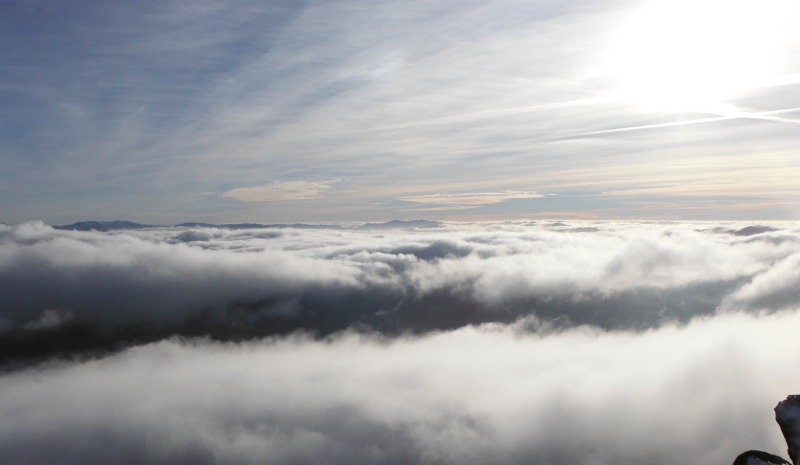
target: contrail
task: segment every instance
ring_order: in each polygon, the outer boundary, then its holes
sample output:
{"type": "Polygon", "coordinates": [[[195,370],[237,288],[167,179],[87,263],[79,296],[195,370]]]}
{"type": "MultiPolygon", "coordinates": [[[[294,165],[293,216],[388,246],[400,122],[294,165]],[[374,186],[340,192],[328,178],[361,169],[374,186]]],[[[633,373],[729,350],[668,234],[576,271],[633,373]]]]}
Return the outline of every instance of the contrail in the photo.
{"type": "MultiPolygon", "coordinates": [[[[396,124],[380,126],[358,130],[357,132],[374,132],[412,128],[452,123],[526,113],[579,106],[600,104],[623,100],[616,93],[604,96],[560,102],[502,109],[480,111],[460,114],[396,124]]],[[[736,114],[726,112],[724,113],[710,112],[721,116],[678,122],[657,124],[590,132],[568,137],[567,138],[644,129],[695,124],[741,118],[751,118],[798,124],[800,121],[772,116],[777,114],[797,112],[797,108],[754,113],[736,111],[736,114]]],[[[753,88],[760,88],[780,86],[800,83],[800,74],[774,76],[753,88]]]]}
{"type": "Polygon", "coordinates": [[[740,116],[742,118],[747,118],[767,120],[772,121],[789,123],[796,124],[800,124],[800,120],[799,120],[777,116],[766,115],[760,116],[757,114],[746,114],[746,113],[740,116]]]}
{"type": "Polygon", "coordinates": [[[774,116],[780,114],[800,112],[800,107],[793,108],[751,113],[739,111],[731,112],[726,112],[720,116],[682,121],[629,127],[612,129],[588,132],[575,135],[567,138],[575,138],[588,136],[648,129],[678,126],[697,124],[720,121],[745,118],[758,119],[800,124],[800,120],[796,120],[774,116]]]}
{"type": "Polygon", "coordinates": [[[489,110],[460,114],[405,123],[375,127],[361,130],[363,132],[372,132],[420,127],[442,124],[446,124],[479,119],[488,118],[547,110],[572,107],[577,106],[601,104],[614,101],[614,98],[609,96],[601,96],[592,98],[536,105],[493,110],[489,110]]]}
{"type": "Polygon", "coordinates": [[[708,112],[717,114],[721,116],[737,116],[743,118],[747,118],[767,120],[779,122],[783,122],[796,124],[800,124],[800,120],[798,120],[776,116],[775,115],[783,113],[788,113],[795,109],[778,110],[769,112],[761,112],[753,113],[741,110],[732,105],[728,105],[728,106],[718,111],[714,111],[713,109],[708,109],[708,112]]]}
{"type": "MultiPolygon", "coordinates": [[[[546,104],[467,113],[398,124],[375,127],[362,130],[359,132],[373,132],[403,129],[461,122],[465,121],[555,109],[586,105],[592,105],[612,102],[616,98],[609,96],[546,104]]],[[[796,124],[800,124],[800,120],[785,118],[776,115],[800,112],[800,107],[760,112],[727,111],[723,112],[703,110],[712,113],[716,113],[720,116],[682,121],[619,128],[587,132],[557,139],[562,140],[597,135],[648,129],[698,124],[744,118],[757,119],[796,124]]]]}

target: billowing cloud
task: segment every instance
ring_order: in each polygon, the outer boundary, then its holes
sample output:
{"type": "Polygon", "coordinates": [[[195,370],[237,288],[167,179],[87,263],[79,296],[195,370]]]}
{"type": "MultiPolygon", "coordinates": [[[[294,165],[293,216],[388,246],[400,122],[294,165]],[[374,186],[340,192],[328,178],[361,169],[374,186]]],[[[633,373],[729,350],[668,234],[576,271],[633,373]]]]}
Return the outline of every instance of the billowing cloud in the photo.
{"type": "Polygon", "coordinates": [[[798,306],[796,262],[800,252],[800,234],[788,225],[752,228],[752,235],[740,235],[744,225],[718,225],[578,222],[530,224],[513,223],[451,224],[435,229],[404,230],[263,228],[243,229],[169,227],[105,232],[56,230],[38,222],[0,229],[0,344],[6,361],[85,349],[118,347],[122,343],[152,341],[174,334],[232,340],[307,330],[323,335],[353,327],[371,328],[386,334],[421,333],[489,322],[511,323],[527,316],[562,327],[585,325],[618,330],[641,330],[725,311],[774,311],[798,306]]]}
{"type": "Polygon", "coordinates": [[[786,448],[772,414],[774,405],[800,386],[800,374],[792,368],[800,356],[800,313],[788,312],[761,316],[738,314],[702,319],[682,327],[670,325],[644,333],[606,332],[584,328],[530,334],[515,326],[493,324],[418,337],[389,339],[348,333],[320,342],[300,336],[234,344],[194,340],[170,340],[130,349],[106,359],[65,362],[0,375],[0,459],[3,463],[248,464],[532,464],[728,464],[742,451],[755,448],[783,455],[786,448]]]}
{"type": "Polygon", "coordinates": [[[794,254],[776,262],[769,270],[756,276],[753,280],[745,285],[729,296],[726,303],[733,308],[741,307],[750,308],[781,309],[795,307],[800,299],[800,255],[794,254]]]}
{"type": "Polygon", "coordinates": [[[0,463],[256,464],[323,463],[407,464],[710,464],[729,463],[743,450],[760,449],[781,455],[785,449],[771,407],[800,386],[800,374],[790,369],[800,356],[798,274],[800,231],[793,225],[594,222],[444,224],[434,229],[158,227],[104,232],[60,230],[37,222],[0,227],[0,418],[0,463]]]}
{"type": "Polygon", "coordinates": [[[237,188],[227,191],[222,194],[225,197],[231,197],[244,202],[260,202],[313,199],[322,197],[322,193],[331,186],[329,181],[274,181],[270,183],[262,186],[237,188]]]}

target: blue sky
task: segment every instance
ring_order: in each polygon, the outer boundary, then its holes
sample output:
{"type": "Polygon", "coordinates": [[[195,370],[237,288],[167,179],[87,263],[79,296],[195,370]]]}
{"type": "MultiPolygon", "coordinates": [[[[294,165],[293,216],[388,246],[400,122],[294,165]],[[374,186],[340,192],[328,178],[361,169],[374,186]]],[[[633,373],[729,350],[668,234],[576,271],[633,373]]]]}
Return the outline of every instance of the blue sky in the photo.
{"type": "Polygon", "coordinates": [[[800,33],[800,7],[793,1],[567,1],[201,1],[73,2],[4,1],[0,6],[0,221],[15,223],[37,219],[56,224],[88,219],[121,219],[160,224],[194,221],[224,222],[355,221],[421,218],[463,220],[518,218],[797,219],[800,215],[800,126],[800,33]]]}

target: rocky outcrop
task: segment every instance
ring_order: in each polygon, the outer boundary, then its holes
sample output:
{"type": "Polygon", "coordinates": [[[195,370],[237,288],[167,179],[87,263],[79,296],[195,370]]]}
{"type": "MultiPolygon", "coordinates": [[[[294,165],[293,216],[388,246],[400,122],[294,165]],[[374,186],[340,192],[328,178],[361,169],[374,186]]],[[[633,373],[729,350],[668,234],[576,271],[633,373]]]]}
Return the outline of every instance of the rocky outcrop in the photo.
{"type": "Polygon", "coordinates": [[[732,464],[735,465],[791,465],[789,462],[781,457],[761,451],[755,450],[750,450],[739,455],[732,464]]]}
{"type": "Polygon", "coordinates": [[[800,395],[789,395],[787,399],[779,403],[775,409],[776,419],[786,440],[788,447],[788,453],[790,458],[795,465],[800,464],[800,395]]]}
{"type": "Polygon", "coordinates": [[[789,462],[781,457],[766,452],[754,450],[747,451],[739,455],[732,464],[735,465],[793,465],[800,465],[800,395],[789,395],[786,400],[779,402],[775,409],[775,416],[788,445],[788,453],[792,463],[789,462]]]}

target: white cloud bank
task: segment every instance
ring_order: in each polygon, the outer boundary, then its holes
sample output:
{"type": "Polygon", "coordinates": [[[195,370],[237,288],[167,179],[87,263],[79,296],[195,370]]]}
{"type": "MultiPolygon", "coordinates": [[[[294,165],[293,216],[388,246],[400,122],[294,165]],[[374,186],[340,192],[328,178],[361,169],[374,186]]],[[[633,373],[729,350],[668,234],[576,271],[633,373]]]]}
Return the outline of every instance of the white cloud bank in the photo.
{"type": "Polygon", "coordinates": [[[725,464],[749,448],[782,454],[785,448],[771,408],[787,395],[800,392],[799,293],[800,232],[791,224],[743,228],[744,224],[542,223],[449,224],[435,230],[157,228],[106,233],[56,230],[38,222],[0,228],[0,367],[0,462],[35,464],[112,463],[131,464],[527,464],[624,465],[725,464]],[[104,358],[53,358],[88,351],[104,358]],[[174,334],[201,338],[169,339],[174,334]]]}
{"type": "Polygon", "coordinates": [[[711,225],[607,222],[562,224],[485,223],[414,231],[276,228],[237,230],[210,228],[159,228],[105,233],[55,230],[38,222],[0,229],[0,330],[54,326],[35,323],[43,320],[96,327],[111,332],[134,325],[185,335],[184,326],[193,321],[191,334],[244,335],[249,337],[305,329],[329,333],[359,323],[387,332],[420,331],[455,328],[471,323],[512,322],[526,314],[571,325],[589,324],[608,329],[643,329],[722,311],[772,311],[800,306],[800,279],[795,264],[800,258],[800,233],[790,225],[779,225],[778,230],[748,229],[745,236],[733,234],[742,224],[714,230],[711,225]]]}
{"type": "Polygon", "coordinates": [[[785,450],[771,407],[800,386],[800,372],[794,369],[800,359],[800,313],[784,312],[770,315],[731,314],[698,320],[684,327],[668,326],[642,333],[600,331],[582,328],[541,335],[520,332],[513,326],[489,325],[413,338],[383,340],[348,333],[323,342],[294,337],[236,344],[170,340],[138,347],[104,359],[61,363],[1,375],[0,385],[0,459],[3,463],[244,464],[532,464],[616,465],[729,464],[738,453],[754,447],[783,455],[785,450]]]}

